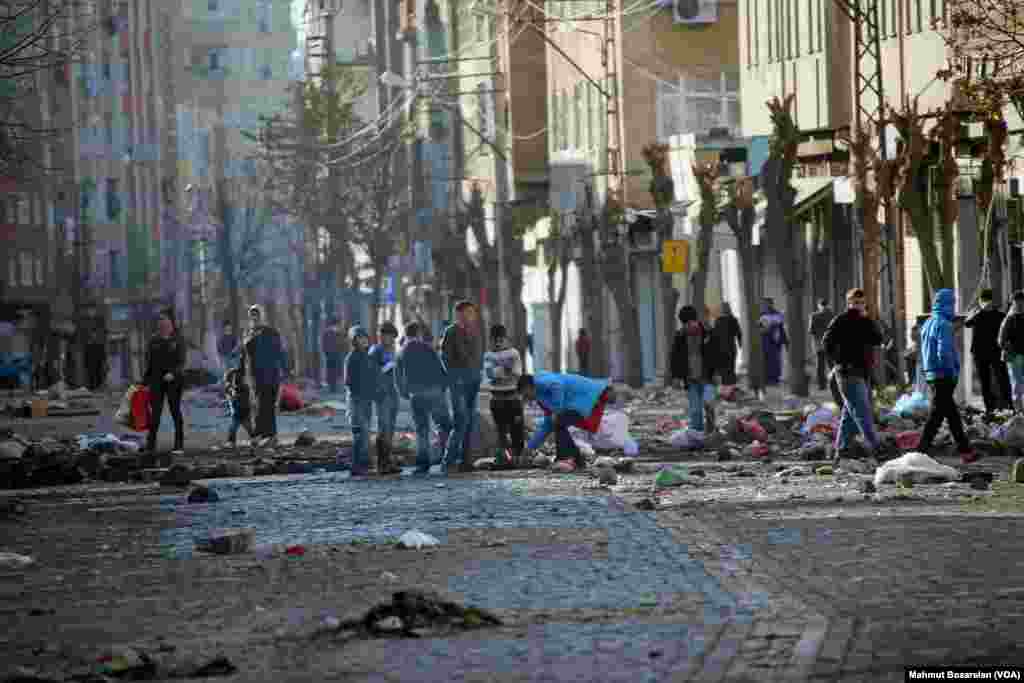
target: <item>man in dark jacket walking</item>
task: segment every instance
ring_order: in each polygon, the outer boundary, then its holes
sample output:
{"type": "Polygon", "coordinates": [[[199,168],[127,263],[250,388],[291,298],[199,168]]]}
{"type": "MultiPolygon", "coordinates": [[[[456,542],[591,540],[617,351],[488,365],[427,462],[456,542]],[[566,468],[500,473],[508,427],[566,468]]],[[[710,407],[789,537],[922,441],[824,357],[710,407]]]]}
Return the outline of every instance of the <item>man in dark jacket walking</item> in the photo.
{"type": "Polygon", "coordinates": [[[456,324],[449,326],[445,332],[442,343],[443,360],[448,374],[454,421],[454,428],[450,434],[443,469],[447,472],[449,467],[458,466],[461,471],[472,471],[472,466],[467,457],[471,437],[477,427],[478,421],[477,401],[482,378],[484,343],[480,329],[478,308],[471,301],[461,301],[456,306],[456,324]]]}
{"type": "Polygon", "coordinates": [[[836,440],[836,459],[847,456],[850,440],[856,431],[860,431],[870,449],[877,452],[881,445],[873,424],[873,411],[869,381],[873,354],[883,341],[881,332],[877,324],[866,316],[867,303],[863,290],[854,288],[847,293],[848,310],[831,320],[822,338],[822,347],[835,367],[835,377],[842,400],[842,413],[836,440]]]}
{"type": "Polygon", "coordinates": [[[715,370],[721,374],[722,385],[733,386],[737,384],[736,365],[739,350],[742,345],[743,338],[740,323],[733,313],[729,302],[722,302],[719,315],[711,330],[711,342],[716,358],[714,362],[715,370]]]}
{"type": "Polygon", "coordinates": [[[452,426],[446,395],[447,377],[442,362],[430,343],[426,342],[421,336],[426,329],[415,323],[409,323],[405,329],[406,342],[397,354],[395,383],[400,395],[410,402],[417,440],[417,454],[415,475],[426,475],[431,465],[431,420],[436,423],[441,433],[441,461],[452,426]]]}
{"type": "Polygon", "coordinates": [[[1011,394],[1009,379],[1006,363],[1002,359],[998,341],[999,331],[1005,316],[993,303],[993,295],[991,289],[984,289],[980,294],[978,308],[969,315],[963,325],[973,330],[972,340],[970,349],[976,371],[979,374],[986,413],[992,414],[996,410],[1008,406],[1011,394]]]}
{"type": "Polygon", "coordinates": [[[165,399],[169,406],[175,429],[173,454],[182,454],[183,448],[184,427],[181,406],[186,358],[186,346],[176,322],[172,309],[166,308],[160,312],[157,334],[151,338],[147,350],[145,380],[150,392],[151,420],[147,441],[147,450],[151,455],[155,454],[157,438],[165,399]]]}
{"type": "Polygon", "coordinates": [[[835,316],[826,299],[821,299],[818,303],[818,309],[810,317],[809,333],[816,353],[817,365],[817,381],[819,390],[825,390],[827,385],[828,361],[827,354],[822,343],[824,335],[835,316]]]}
{"type": "Polygon", "coordinates": [[[715,418],[713,401],[706,400],[705,388],[711,385],[712,366],[708,363],[709,347],[709,333],[705,326],[698,318],[697,311],[692,305],[682,306],[677,315],[682,327],[675,334],[670,360],[670,370],[673,381],[681,381],[687,389],[689,413],[688,427],[692,430],[700,432],[715,432],[715,418]]]}
{"type": "Polygon", "coordinates": [[[265,311],[261,305],[252,305],[249,310],[251,327],[243,343],[242,367],[254,395],[252,404],[255,411],[254,438],[263,440],[261,446],[271,446],[276,444],[277,431],[276,426],[276,415],[280,386],[287,372],[287,360],[282,339],[277,330],[267,324],[265,311]]]}

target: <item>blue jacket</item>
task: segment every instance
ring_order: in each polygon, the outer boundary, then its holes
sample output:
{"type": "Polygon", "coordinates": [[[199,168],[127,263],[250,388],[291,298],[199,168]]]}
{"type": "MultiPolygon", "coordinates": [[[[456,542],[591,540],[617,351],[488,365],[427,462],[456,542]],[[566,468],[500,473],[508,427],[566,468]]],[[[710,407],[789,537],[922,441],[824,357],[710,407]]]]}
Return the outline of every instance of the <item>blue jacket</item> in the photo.
{"type": "Polygon", "coordinates": [[[536,400],[546,414],[539,427],[530,440],[527,448],[535,449],[540,446],[553,429],[553,417],[573,412],[587,418],[592,413],[604,391],[609,387],[610,382],[606,380],[597,380],[571,374],[553,373],[540,373],[535,376],[536,400]]]}
{"type": "Polygon", "coordinates": [[[375,400],[378,396],[381,372],[379,364],[366,351],[352,351],[345,357],[345,385],[349,388],[349,398],[360,400],[375,400]]]}
{"type": "Polygon", "coordinates": [[[281,336],[276,330],[268,326],[262,326],[248,335],[242,345],[243,363],[252,384],[259,385],[270,385],[280,383],[284,378],[287,372],[288,361],[281,336]]]}
{"type": "Polygon", "coordinates": [[[441,360],[438,354],[431,345],[418,339],[412,339],[406,343],[398,353],[395,382],[401,396],[407,398],[412,394],[419,394],[431,391],[443,391],[448,385],[448,378],[441,360]]]}
{"type": "Polygon", "coordinates": [[[928,381],[945,378],[958,379],[960,372],[960,360],[955,344],[953,327],[954,311],[954,292],[950,289],[941,289],[935,293],[932,315],[922,326],[920,354],[922,366],[928,381]]]}
{"type": "Polygon", "coordinates": [[[389,363],[395,360],[397,355],[397,351],[388,351],[380,344],[376,344],[369,349],[369,356],[377,365],[379,374],[378,397],[382,398],[389,395],[397,394],[397,390],[395,384],[395,373],[394,366],[388,371],[384,373],[384,367],[389,363]]]}

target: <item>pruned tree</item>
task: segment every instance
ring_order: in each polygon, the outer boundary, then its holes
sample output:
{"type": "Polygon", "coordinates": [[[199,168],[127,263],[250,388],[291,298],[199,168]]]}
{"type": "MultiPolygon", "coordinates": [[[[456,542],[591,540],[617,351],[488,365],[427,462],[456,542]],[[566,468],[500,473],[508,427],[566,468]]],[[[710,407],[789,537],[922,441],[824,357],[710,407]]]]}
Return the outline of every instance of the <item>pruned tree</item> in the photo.
{"type": "Polygon", "coordinates": [[[79,61],[90,36],[102,22],[116,21],[116,17],[101,17],[95,12],[93,3],[86,0],[6,0],[0,7],[0,174],[11,177],[27,177],[59,170],[46,164],[40,157],[40,144],[59,144],[60,137],[69,132],[41,121],[39,99],[46,90],[46,81],[69,82],[71,65],[79,61]]]}
{"type": "Polygon", "coordinates": [[[544,240],[544,258],[546,271],[552,343],[552,372],[562,372],[563,328],[564,305],[566,300],[571,247],[565,230],[562,224],[563,216],[555,211],[550,215],[551,225],[548,238],[544,240]]]}
{"type": "Polygon", "coordinates": [[[600,258],[605,283],[612,295],[618,316],[621,349],[623,353],[623,372],[625,382],[632,387],[639,388],[643,386],[643,360],[638,312],[630,274],[630,258],[629,245],[619,234],[618,229],[625,221],[625,210],[620,190],[610,190],[606,199],[603,219],[606,231],[600,258]]]}
{"type": "MultiPolygon", "coordinates": [[[[652,177],[649,188],[656,209],[655,228],[659,237],[659,245],[673,238],[673,217],[671,213],[671,206],[674,199],[674,183],[668,169],[669,145],[661,143],[650,143],[643,148],[642,153],[645,161],[649,167],[652,177]]],[[[678,305],[679,294],[675,286],[673,273],[667,273],[663,270],[661,277],[662,304],[664,309],[665,333],[664,349],[671,349],[675,333],[676,312],[678,305]]],[[[704,285],[706,281],[706,268],[704,272],[694,273],[694,277],[701,280],[700,291],[700,304],[694,297],[693,305],[703,310],[704,285]]],[[[672,381],[671,373],[667,372],[665,378],[666,385],[670,385],[672,381]]],[[[695,286],[694,293],[696,298],[697,292],[695,286]]]]}
{"type": "MultiPolygon", "coordinates": [[[[781,100],[776,97],[768,102],[773,128],[769,155],[762,170],[762,184],[767,202],[766,217],[766,230],[771,236],[781,276],[786,289],[786,314],[791,324],[802,327],[805,319],[805,290],[807,282],[807,248],[803,233],[792,217],[797,192],[790,182],[796,162],[796,155],[800,133],[792,114],[794,95],[790,94],[781,100]]],[[[808,375],[805,371],[806,353],[806,334],[790,334],[788,349],[789,380],[791,392],[798,396],[807,396],[809,389],[808,375]]]]}
{"type": "Polygon", "coordinates": [[[722,217],[736,238],[742,275],[742,284],[746,313],[744,324],[744,349],[747,359],[747,379],[749,388],[756,393],[765,387],[764,359],[759,328],[759,305],[763,292],[764,259],[762,246],[755,242],[755,228],[756,216],[753,184],[750,179],[744,178],[729,184],[726,188],[728,199],[722,211],[722,217]]]}
{"type": "Polygon", "coordinates": [[[693,289],[692,304],[700,313],[704,310],[706,303],[706,291],[710,256],[713,244],[714,228],[721,219],[719,201],[720,189],[718,181],[718,169],[716,165],[707,162],[694,165],[693,172],[698,184],[700,198],[697,243],[695,263],[692,269],[691,284],[693,289]]]}

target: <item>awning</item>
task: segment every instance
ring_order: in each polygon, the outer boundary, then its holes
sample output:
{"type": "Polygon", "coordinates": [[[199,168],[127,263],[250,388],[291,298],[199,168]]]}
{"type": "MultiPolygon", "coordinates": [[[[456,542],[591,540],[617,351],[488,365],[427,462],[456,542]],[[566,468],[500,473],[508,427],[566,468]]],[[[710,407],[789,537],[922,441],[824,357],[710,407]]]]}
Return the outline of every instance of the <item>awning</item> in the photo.
{"type": "Polygon", "coordinates": [[[790,183],[798,191],[794,203],[793,217],[796,217],[813,208],[820,202],[832,196],[834,178],[830,176],[820,176],[816,177],[794,178],[790,183]]]}

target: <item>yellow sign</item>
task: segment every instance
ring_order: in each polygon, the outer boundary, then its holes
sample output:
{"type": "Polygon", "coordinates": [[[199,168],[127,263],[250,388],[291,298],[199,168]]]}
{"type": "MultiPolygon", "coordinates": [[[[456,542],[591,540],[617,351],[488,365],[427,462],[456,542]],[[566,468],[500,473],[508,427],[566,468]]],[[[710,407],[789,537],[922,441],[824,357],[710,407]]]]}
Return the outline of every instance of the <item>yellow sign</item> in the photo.
{"type": "Polygon", "coordinates": [[[684,240],[667,240],[663,242],[662,265],[664,273],[684,273],[688,272],[689,266],[689,257],[690,245],[688,241],[684,240]]]}

